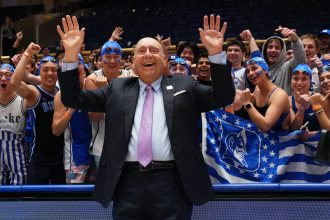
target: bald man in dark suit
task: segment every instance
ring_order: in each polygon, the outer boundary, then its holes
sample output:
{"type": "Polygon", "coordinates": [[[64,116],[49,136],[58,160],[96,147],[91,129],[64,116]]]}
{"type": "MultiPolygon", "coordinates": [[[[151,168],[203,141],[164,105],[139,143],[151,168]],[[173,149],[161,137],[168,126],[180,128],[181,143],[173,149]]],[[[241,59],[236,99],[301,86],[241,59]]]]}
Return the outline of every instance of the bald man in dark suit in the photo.
{"type": "Polygon", "coordinates": [[[133,69],[138,78],[127,78],[115,79],[106,87],[93,91],[80,90],[77,69],[77,60],[80,47],[84,39],[84,28],[80,29],[76,18],[68,16],[62,19],[63,29],[57,27],[65,48],[64,62],[59,77],[62,93],[62,102],[68,107],[80,109],[91,112],[106,112],[106,118],[105,139],[94,193],[96,200],[106,208],[109,204],[110,200],[114,200],[113,209],[113,219],[191,219],[193,204],[200,205],[212,199],[213,191],[199,144],[197,140],[196,121],[202,112],[208,111],[231,104],[235,96],[235,92],[231,76],[231,66],[214,63],[221,52],[227,24],[225,22],[220,32],[220,16],[215,17],[211,14],[209,23],[209,17],[204,16],[204,28],[199,30],[201,39],[210,56],[212,77],[212,87],[203,85],[186,76],[175,76],[165,77],[163,73],[167,60],[162,47],[157,40],[150,38],[143,38],[136,44],[133,60],[133,69]],[[145,117],[146,112],[151,112],[146,108],[148,102],[152,103],[152,116],[145,117]],[[142,152],[149,152],[141,154],[141,148],[149,148],[142,152]],[[152,102],[149,101],[152,96],[152,102]]]}

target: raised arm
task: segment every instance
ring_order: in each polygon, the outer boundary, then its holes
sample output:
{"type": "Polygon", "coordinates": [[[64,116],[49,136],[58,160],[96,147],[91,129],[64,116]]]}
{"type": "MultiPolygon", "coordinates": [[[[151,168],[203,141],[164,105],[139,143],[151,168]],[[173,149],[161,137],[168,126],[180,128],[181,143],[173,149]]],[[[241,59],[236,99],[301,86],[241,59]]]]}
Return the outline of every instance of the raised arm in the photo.
{"type": "Polygon", "coordinates": [[[32,43],[30,43],[30,44],[24,53],[16,67],[15,71],[12,78],[11,79],[11,84],[18,94],[25,99],[26,99],[27,103],[28,106],[31,107],[36,103],[39,98],[39,93],[37,89],[34,86],[28,85],[23,82],[27,76],[25,67],[32,55],[37,54],[40,50],[40,46],[36,44],[32,43]]]}
{"type": "Polygon", "coordinates": [[[291,70],[299,64],[308,62],[307,61],[306,56],[303,45],[301,41],[297,35],[295,30],[294,29],[290,29],[286,27],[282,27],[280,26],[274,31],[276,31],[281,33],[283,37],[287,37],[288,39],[291,43],[294,56],[293,57],[289,62],[290,62],[290,64],[291,70]]]}
{"type": "Polygon", "coordinates": [[[120,37],[123,33],[124,32],[122,27],[116,27],[113,32],[110,38],[109,37],[109,41],[118,41],[123,39],[120,37]]]}
{"type": "MultiPolygon", "coordinates": [[[[227,22],[224,22],[222,27],[220,30],[220,17],[219,15],[215,17],[212,13],[208,19],[208,16],[204,16],[203,21],[203,29],[199,27],[199,32],[201,40],[207,51],[211,62],[212,93],[213,104],[217,103],[214,107],[219,108],[230,104],[233,102],[235,95],[235,90],[232,79],[231,74],[231,65],[220,65],[219,60],[219,56],[220,58],[224,41],[224,37],[227,27],[227,22]],[[215,59],[213,58],[218,57],[215,59]]],[[[203,97],[200,97],[199,101],[203,104],[203,97]]]]}
{"type": "Polygon", "coordinates": [[[81,47],[84,41],[85,32],[85,28],[79,29],[79,25],[76,17],[74,15],[72,18],[68,15],[67,14],[66,18],[62,18],[63,32],[59,25],[57,25],[57,30],[61,38],[65,52],[64,59],[63,57],[64,62],[69,63],[73,63],[78,61],[78,55],[80,52],[81,47]]]}
{"type": "Polygon", "coordinates": [[[78,55],[80,51],[81,45],[83,44],[85,33],[85,28],[79,29],[79,25],[76,17],[74,16],[71,18],[68,14],[66,18],[62,18],[63,31],[60,26],[57,26],[57,30],[61,38],[65,51],[62,68],[58,75],[61,88],[61,101],[65,106],[83,110],[91,112],[105,112],[105,103],[108,96],[108,86],[94,91],[81,90],[78,72],[78,55]]]}
{"type": "Polygon", "coordinates": [[[248,41],[250,47],[251,55],[253,52],[260,51],[258,46],[257,45],[255,40],[251,33],[252,32],[248,29],[241,32],[243,33],[240,33],[240,37],[241,37],[243,41],[248,41]]]}
{"type": "Polygon", "coordinates": [[[203,19],[203,29],[199,27],[199,32],[201,40],[208,53],[210,56],[222,53],[222,49],[224,41],[224,35],[226,31],[227,27],[227,22],[224,22],[220,32],[220,17],[218,14],[215,19],[213,14],[211,14],[209,20],[208,16],[204,16],[203,19]]]}

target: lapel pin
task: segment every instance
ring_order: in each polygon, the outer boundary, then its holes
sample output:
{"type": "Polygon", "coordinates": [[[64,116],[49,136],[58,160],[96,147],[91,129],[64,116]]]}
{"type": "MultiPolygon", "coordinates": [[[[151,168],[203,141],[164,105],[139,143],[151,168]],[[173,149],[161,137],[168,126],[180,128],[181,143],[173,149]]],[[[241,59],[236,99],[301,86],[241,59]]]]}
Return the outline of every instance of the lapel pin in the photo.
{"type": "Polygon", "coordinates": [[[174,86],[170,85],[165,88],[168,90],[172,90],[174,88],[172,87],[174,86]]]}

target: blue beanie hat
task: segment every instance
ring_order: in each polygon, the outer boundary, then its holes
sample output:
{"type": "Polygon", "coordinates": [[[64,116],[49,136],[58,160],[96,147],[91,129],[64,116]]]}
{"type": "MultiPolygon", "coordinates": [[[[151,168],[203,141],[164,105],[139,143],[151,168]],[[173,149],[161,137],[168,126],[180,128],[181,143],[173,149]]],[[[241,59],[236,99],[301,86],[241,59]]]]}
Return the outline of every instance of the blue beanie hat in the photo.
{"type": "Polygon", "coordinates": [[[261,57],[257,57],[259,56],[255,57],[254,57],[249,60],[248,60],[246,64],[249,65],[257,64],[258,65],[265,71],[268,73],[269,72],[269,68],[265,60],[261,57]]]}
{"type": "Polygon", "coordinates": [[[107,42],[102,46],[101,51],[101,56],[103,56],[105,54],[115,54],[120,55],[121,58],[122,56],[122,49],[121,47],[117,42],[113,41],[109,41],[107,42]]]}
{"type": "Polygon", "coordinates": [[[12,73],[14,73],[14,69],[15,70],[13,66],[9,64],[5,63],[6,64],[2,64],[0,67],[1,70],[6,70],[12,73]]]}

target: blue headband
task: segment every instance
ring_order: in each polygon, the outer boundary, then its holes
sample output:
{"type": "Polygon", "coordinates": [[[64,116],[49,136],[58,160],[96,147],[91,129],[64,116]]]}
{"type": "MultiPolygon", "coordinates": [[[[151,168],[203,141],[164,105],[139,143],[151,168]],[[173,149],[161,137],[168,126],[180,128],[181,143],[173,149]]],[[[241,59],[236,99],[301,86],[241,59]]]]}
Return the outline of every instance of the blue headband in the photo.
{"type": "Polygon", "coordinates": [[[120,55],[121,58],[122,56],[122,49],[120,45],[116,42],[112,41],[109,41],[107,42],[102,46],[101,51],[101,56],[105,55],[106,54],[111,54],[120,55]]]}
{"type": "Polygon", "coordinates": [[[12,73],[14,73],[14,69],[15,70],[13,66],[9,64],[5,63],[6,64],[2,64],[0,68],[2,70],[6,70],[12,73]]]}
{"type": "Polygon", "coordinates": [[[311,81],[312,77],[312,73],[313,74],[311,69],[310,68],[307,64],[300,64],[298,65],[293,69],[292,73],[294,74],[298,72],[302,72],[308,75],[311,81]]]}
{"type": "Polygon", "coordinates": [[[251,58],[250,60],[248,60],[246,64],[249,65],[257,64],[258,65],[265,71],[268,73],[269,72],[269,68],[265,60],[261,57],[255,57],[251,58]]]}

